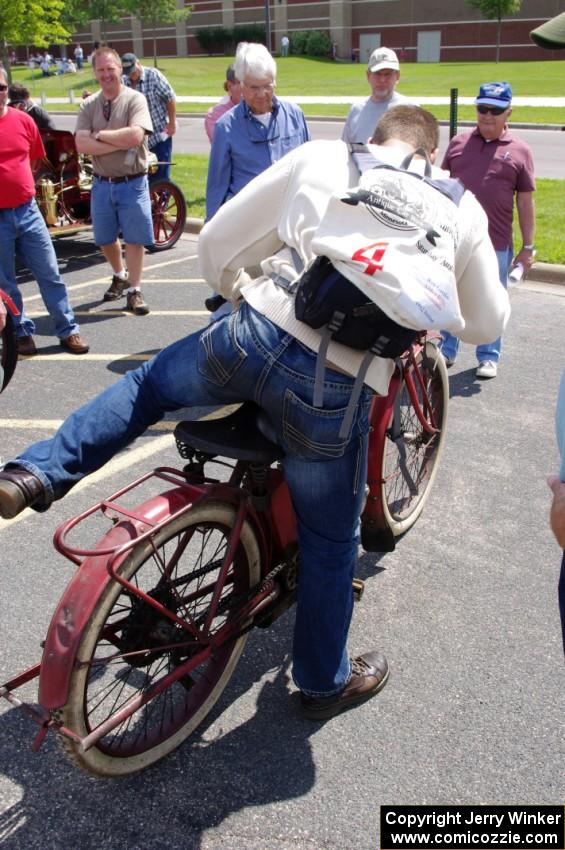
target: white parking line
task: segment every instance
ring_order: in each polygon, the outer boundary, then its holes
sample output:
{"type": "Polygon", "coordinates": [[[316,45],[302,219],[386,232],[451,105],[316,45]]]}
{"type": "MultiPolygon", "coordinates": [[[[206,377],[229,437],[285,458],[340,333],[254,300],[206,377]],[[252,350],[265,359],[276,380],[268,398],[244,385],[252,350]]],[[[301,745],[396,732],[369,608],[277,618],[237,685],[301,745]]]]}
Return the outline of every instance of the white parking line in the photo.
{"type": "MultiPolygon", "coordinates": [[[[115,474],[131,467],[141,460],[145,460],[161,451],[169,448],[173,445],[174,437],[171,432],[144,442],[136,448],[122,453],[105,464],[103,468],[85,478],[74,487],[70,494],[76,493],[115,474]]],[[[0,427],[18,429],[44,428],[48,430],[56,430],[63,420],[4,419],[0,419],[0,427]]],[[[221,407],[201,416],[200,420],[211,420],[228,416],[240,407],[239,403],[221,407]]],[[[163,420],[149,427],[145,433],[149,433],[153,431],[172,431],[179,422],[173,420],[163,420]]],[[[10,520],[0,520],[0,531],[36,513],[28,508],[16,517],[10,520]]]]}
{"type": "MultiPolygon", "coordinates": [[[[106,275],[81,283],[66,287],[69,293],[84,289],[90,286],[100,283],[107,283],[111,275],[107,271],[106,275]]],[[[175,264],[192,260],[197,258],[197,255],[195,254],[153,264],[146,266],[145,271],[147,272],[153,269],[162,268],[175,264]]],[[[41,294],[35,294],[24,299],[24,304],[41,299],[41,294]]]]}
{"type": "MultiPolygon", "coordinates": [[[[172,446],[174,440],[173,435],[168,433],[150,440],[137,448],[129,451],[108,462],[103,468],[84,479],[73,488],[71,495],[76,493],[119,472],[129,468],[135,464],[172,446]]],[[[28,508],[11,520],[0,520],[0,531],[13,525],[35,514],[35,512],[28,508]]],[[[69,509],[71,505],[71,500],[68,496],[69,509]]],[[[173,425],[177,423],[166,423],[173,425]]]]}
{"type": "MultiPolygon", "coordinates": [[[[0,419],[0,427],[14,430],[23,429],[29,429],[56,430],[60,427],[64,420],[48,419],[0,419]]],[[[157,431],[172,431],[176,426],[180,420],[167,420],[156,423],[148,428],[146,432],[157,431]]]]}
{"type": "Polygon", "coordinates": [[[204,278],[178,278],[172,279],[162,278],[158,278],[146,277],[144,274],[143,280],[141,285],[143,286],[147,283],[160,283],[175,284],[180,283],[184,284],[189,283],[200,283],[205,284],[204,278]]]}
{"type": "Polygon", "coordinates": [[[148,354],[136,354],[126,355],[119,353],[108,353],[104,354],[96,353],[90,353],[79,355],[68,353],[62,351],[50,354],[39,354],[27,357],[20,355],[20,359],[29,362],[42,362],[49,361],[53,363],[58,362],[72,361],[77,362],[100,361],[108,362],[117,361],[144,361],[152,359],[155,355],[154,353],[148,354]]]}

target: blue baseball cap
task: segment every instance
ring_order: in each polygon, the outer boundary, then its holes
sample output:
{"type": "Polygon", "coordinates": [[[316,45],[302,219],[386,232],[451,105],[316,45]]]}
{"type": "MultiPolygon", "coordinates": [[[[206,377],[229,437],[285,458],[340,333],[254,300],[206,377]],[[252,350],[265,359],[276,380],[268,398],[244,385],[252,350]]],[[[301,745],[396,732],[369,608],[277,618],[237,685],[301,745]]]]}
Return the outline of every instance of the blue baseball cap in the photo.
{"type": "Polygon", "coordinates": [[[479,94],[475,101],[475,105],[487,105],[506,109],[511,106],[512,96],[512,90],[509,82],[493,82],[480,85],[479,94]]]}

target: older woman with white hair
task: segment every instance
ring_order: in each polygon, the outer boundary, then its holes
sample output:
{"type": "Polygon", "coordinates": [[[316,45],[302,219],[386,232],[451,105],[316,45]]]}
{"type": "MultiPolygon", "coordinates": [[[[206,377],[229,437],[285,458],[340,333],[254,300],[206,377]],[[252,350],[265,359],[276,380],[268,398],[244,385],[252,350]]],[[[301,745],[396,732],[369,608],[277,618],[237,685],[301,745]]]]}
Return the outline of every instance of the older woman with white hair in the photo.
{"type": "Polygon", "coordinates": [[[241,102],[221,117],[215,128],[209,163],[206,196],[207,221],[211,218],[224,203],[239,192],[248,182],[290,151],[311,139],[304,114],[297,105],[278,99],[274,94],[276,79],[276,62],[263,44],[241,43],[238,48],[234,65],[235,76],[241,83],[241,102]]]}

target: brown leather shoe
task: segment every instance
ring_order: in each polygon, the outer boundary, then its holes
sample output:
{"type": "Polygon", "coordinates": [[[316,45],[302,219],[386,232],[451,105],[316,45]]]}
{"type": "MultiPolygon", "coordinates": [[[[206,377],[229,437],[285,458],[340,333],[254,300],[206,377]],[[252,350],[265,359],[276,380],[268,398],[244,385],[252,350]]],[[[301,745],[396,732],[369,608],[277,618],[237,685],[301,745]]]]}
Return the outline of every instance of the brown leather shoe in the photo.
{"type": "Polygon", "coordinates": [[[135,290],[132,292],[128,292],[126,309],[128,310],[136,315],[145,315],[150,312],[150,308],[144,300],[140,290],[135,290]]]}
{"type": "Polygon", "coordinates": [[[27,507],[31,506],[37,499],[45,495],[45,491],[42,482],[34,475],[22,467],[15,466],[0,472],[0,515],[5,519],[10,519],[14,517],[27,507]]]}
{"type": "Polygon", "coordinates": [[[89,350],[89,346],[77,332],[63,339],[60,339],[60,345],[67,351],[73,354],[86,354],[89,350]]]}
{"type": "Polygon", "coordinates": [[[19,336],[17,339],[18,354],[25,356],[33,356],[37,354],[37,349],[33,338],[30,334],[25,336],[19,336]]]}
{"type": "Polygon", "coordinates": [[[336,694],[328,697],[316,698],[301,694],[301,702],[302,712],[307,718],[317,720],[326,720],[347,709],[351,708],[368,700],[383,688],[389,678],[389,668],[387,660],[381,652],[372,651],[351,660],[351,677],[343,690],[336,694]]]}
{"type": "Polygon", "coordinates": [[[103,294],[103,300],[107,302],[116,300],[122,297],[125,288],[127,288],[128,284],[127,277],[124,281],[116,275],[113,275],[111,284],[107,291],[103,294]]]}

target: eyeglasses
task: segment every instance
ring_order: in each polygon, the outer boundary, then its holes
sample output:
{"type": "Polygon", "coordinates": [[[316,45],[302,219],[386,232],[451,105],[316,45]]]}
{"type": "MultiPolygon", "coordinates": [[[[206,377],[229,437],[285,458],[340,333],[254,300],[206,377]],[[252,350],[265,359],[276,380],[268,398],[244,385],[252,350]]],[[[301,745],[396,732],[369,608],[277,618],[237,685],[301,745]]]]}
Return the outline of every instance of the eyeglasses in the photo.
{"type": "Polygon", "coordinates": [[[243,85],[244,87],[254,94],[258,94],[262,92],[271,93],[274,91],[274,84],[258,85],[250,85],[244,82],[243,85]]]}
{"type": "Polygon", "coordinates": [[[7,91],[9,86],[6,84],[0,84],[0,91],[2,92],[7,91]]]}
{"type": "Polygon", "coordinates": [[[112,107],[112,100],[105,100],[102,105],[103,117],[107,123],[110,119],[112,107]]]}
{"type": "Polygon", "coordinates": [[[509,107],[504,108],[485,105],[477,105],[477,110],[480,114],[485,115],[490,113],[494,116],[499,116],[506,112],[509,107]]]}

